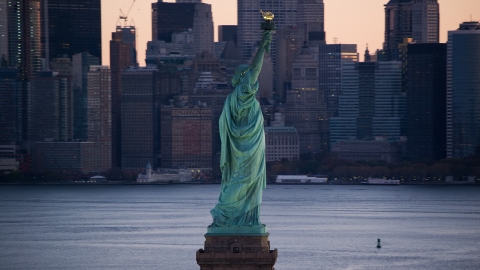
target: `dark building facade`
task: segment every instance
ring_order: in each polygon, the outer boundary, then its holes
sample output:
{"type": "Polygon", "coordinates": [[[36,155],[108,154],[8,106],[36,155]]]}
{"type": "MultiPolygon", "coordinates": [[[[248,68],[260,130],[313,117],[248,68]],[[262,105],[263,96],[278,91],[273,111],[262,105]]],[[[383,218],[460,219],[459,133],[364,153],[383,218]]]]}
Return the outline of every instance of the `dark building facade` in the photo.
{"type": "Polygon", "coordinates": [[[29,139],[32,141],[43,141],[47,140],[62,141],[72,140],[72,93],[71,82],[66,76],[59,76],[50,71],[38,72],[36,77],[32,78],[30,82],[30,86],[31,92],[29,100],[29,139]]]}
{"type": "Polygon", "coordinates": [[[388,139],[399,140],[401,136],[405,136],[404,125],[406,113],[406,98],[405,94],[401,92],[401,63],[398,61],[384,61],[380,62],[363,62],[357,63],[351,62],[343,63],[342,68],[342,93],[339,98],[339,102],[338,117],[331,118],[330,125],[330,138],[331,146],[337,142],[343,140],[357,139],[360,140],[372,140],[378,137],[383,137],[388,139]]]}
{"type": "Polygon", "coordinates": [[[87,102],[88,94],[88,77],[87,75],[91,65],[99,65],[100,59],[86,52],[75,54],[72,58],[73,90],[73,136],[75,140],[86,141],[88,138],[87,132],[88,132],[87,102]]]}
{"type": "Polygon", "coordinates": [[[323,91],[324,99],[327,109],[331,110],[336,116],[338,107],[338,98],[342,93],[342,63],[347,62],[358,62],[357,44],[320,44],[319,49],[319,87],[320,91],[323,91]]]}
{"type": "Polygon", "coordinates": [[[101,7],[100,0],[44,0],[43,19],[44,30],[42,33],[42,42],[45,49],[43,58],[50,59],[64,56],[65,55],[70,58],[75,54],[83,52],[87,52],[100,59],[102,58],[101,43],[101,7]]]}
{"type": "Polygon", "coordinates": [[[412,38],[415,43],[439,43],[439,7],[438,0],[390,0],[385,6],[385,34],[384,49],[386,52],[387,60],[398,60],[398,45],[402,43],[405,38],[412,38]]]}
{"type": "Polygon", "coordinates": [[[457,31],[448,31],[447,56],[447,158],[460,158],[475,155],[480,155],[480,45],[480,22],[463,22],[457,31]]]}
{"type": "Polygon", "coordinates": [[[237,32],[238,26],[236,25],[219,25],[218,28],[218,41],[223,41],[227,42],[230,41],[234,41],[235,45],[237,45],[237,32]]]}
{"type": "Polygon", "coordinates": [[[122,121],[121,130],[122,169],[134,171],[143,169],[149,162],[154,169],[159,166],[158,158],[160,153],[160,96],[157,82],[158,78],[158,71],[156,68],[144,67],[140,68],[132,67],[122,73],[121,117],[122,121]]]}
{"type": "Polygon", "coordinates": [[[161,142],[162,166],[167,168],[180,166],[190,168],[210,168],[212,164],[212,111],[209,107],[189,106],[176,107],[175,106],[162,106],[161,113],[161,142]]]}
{"type": "Polygon", "coordinates": [[[19,70],[21,79],[23,80],[27,80],[35,75],[35,72],[41,70],[41,19],[40,21],[41,9],[40,0],[24,0],[20,1],[9,1],[7,9],[8,31],[8,66],[19,70]]]}
{"type": "Polygon", "coordinates": [[[442,159],[446,157],[446,82],[445,78],[446,70],[446,62],[447,48],[446,44],[408,44],[407,69],[407,135],[408,139],[407,144],[407,154],[410,160],[415,161],[432,161],[442,159]]]}
{"type": "Polygon", "coordinates": [[[195,53],[201,53],[204,51],[214,54],[213,19],[211,9],[211,5],[199,2],[183,3],[171,3],[159,1],[156,5],[152,5],[152,12],[156,11],[156,16],[152,16],[152,24],[156,23],[156,25],[152,25],[152,29],[156,29],[156,34],[152,32],[152,37],[156,38],[156,40],[162,40],[168,43],[172,43],[172,34],[176,32],[191,31],[193,35],[195,47],[194,48],[195,53]]]}
{"type": "Polygon", "coordinates": [[[195,13],[195,3],[175,3],[159,2],[155,4],[157,13],[156,21],[157,25],[156,26],[157,31],[156,36],[157,40],[163,40],[166,42],[172,42],[172,34],[178,31],[182,31],[193,28],[194,19],[195,13]]]}
{"type": "Polygon", "coordinates": [[[112,33],[112,38],[110,42],[110,57],[112,101],[112,162],[114,167],[121,167],[121,95],[122,91],[121,87],[122,77],[122,73],[128,66],[137,66],[136,57],[136,51],[135,42],[136,30],[134,26],[126,27],[117,27],[116,31],[112,33]]]}
{"type": "Polygon", "coordinates": [[[20,142],[23,137],[22,119],[23,119],[22,107],[24,107],[22,101],[22,86],[24,83],[17,80],[19,75],[17,70],[13,68],[0,68],[0,144],[20,142]]]}

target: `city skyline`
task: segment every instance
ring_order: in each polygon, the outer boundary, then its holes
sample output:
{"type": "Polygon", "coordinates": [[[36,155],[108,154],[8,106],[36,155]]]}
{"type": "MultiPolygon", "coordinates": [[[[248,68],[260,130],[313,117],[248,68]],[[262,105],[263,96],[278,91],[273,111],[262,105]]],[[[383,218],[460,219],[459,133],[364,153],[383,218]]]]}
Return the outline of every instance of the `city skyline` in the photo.
{"type": "MultiPolygon", "coordinates": [[[[337,43],[348,44],[358,44],[358,52],[363,55],[367,43],[371,53],[378,49],[382,49],[384,38],[384,6],[389,0],[366,0],[362,1],[340,0],[324,0],[325,8],[325,22],[326,40],[328,44],[333,44],[336,37],[337,43]],[[356,18],[356,23],[343,21],[349,18],[356,18]],[[367,32],[362,29],[369,29],[367,32]]],[[[119,9],[126,13],[134,1],[134,3],[128,17],[128,24],[133,20],[137,29],[137,41],[138,61],[141,66],[145,66],[145,57],[146,43],[151,40],[151,3],[158,2],[154,0],[141,1],[127,0],[102,0],[102,64],[109,64],[109,44],[111,32],[115,29],[120,14],[119,9]]],[[[480,21],[480,1],[472,0],[464,0],[461,6],[456,2],[449,0],[438,0],[440,7],[440,42],[445,43],[448,37],[446,32],[456,30],[461,22],[472,21],[480,21]]],[[[237,25],[237,0],[203,0],[203,3],[211,4],[214,24],[215,40],[217,40],[217,34],[218,25],[237,25]]],[[[175,0],[164,0],[164,2],[175,2],[175,0]]]]}

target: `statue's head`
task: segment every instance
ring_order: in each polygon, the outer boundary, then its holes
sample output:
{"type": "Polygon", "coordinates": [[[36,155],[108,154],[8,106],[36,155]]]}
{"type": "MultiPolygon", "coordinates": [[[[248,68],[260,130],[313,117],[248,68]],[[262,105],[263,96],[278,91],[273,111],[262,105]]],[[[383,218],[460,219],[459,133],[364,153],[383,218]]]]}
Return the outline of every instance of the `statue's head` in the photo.
{"type": "Polygon", "coordinates": [[[250,66],[246,64],[242,64],[238,66],[237,66],[234,71],[234,76],[231,81],[233,86],[235,86],[240,82],[240,78],[250,69],[250,66]]]}

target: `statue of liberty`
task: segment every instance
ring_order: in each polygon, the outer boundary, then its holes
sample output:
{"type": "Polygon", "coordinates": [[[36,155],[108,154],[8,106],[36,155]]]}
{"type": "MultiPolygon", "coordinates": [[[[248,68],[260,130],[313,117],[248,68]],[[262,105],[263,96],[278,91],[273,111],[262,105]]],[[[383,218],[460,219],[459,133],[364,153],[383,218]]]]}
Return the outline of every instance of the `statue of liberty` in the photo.
{"type": "Polygon", "coordinates": [[[214,221],[209,227],[209,232],[214,232],[223,227],[230,232],[239,232],[231,227],[249,227],[260,228],[264,227],[260,220],[260,205],[262,201],[262,193],[266,186],[265,141],[262,110],[255,96],[259,88],[258,77],[262,67],[265,51],[269,52],[271,41],[271,29],[265,29],[260,46],[250,66],[245,64],[240,65],[235,69],[231,84],[236,88],[226,98],[223,110],[219,122],[219,126],[221,141],[221,157],[220,166],[222,173],[221,191],[218,202],[214,208],[210,211],[214,221]]]}

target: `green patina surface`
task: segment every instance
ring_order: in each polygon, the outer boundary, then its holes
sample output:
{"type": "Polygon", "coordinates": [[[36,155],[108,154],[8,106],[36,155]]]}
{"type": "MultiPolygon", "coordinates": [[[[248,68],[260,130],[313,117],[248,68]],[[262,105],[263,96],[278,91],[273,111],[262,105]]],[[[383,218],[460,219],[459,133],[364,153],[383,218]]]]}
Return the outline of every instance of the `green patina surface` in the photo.
{"type": "Polygon", "coordinates": [[[208,229],[208,233],[221,234],[266,234],[266,227],[260,223],[260,205],[262,201],[262,193],[266,186],[265,139],[261,107],[255,97],[259,87],[258,77],[262,67],[265,50],[270,47],[271,31],[265,31],[260,47],[251,65],[240,65],[235,70],[232,82],[235,89],[227,98],[219,122],[219,126],[221,141],[221,162],[222,178],[221,189],[218,203],[211,211],[213,222],[208,229]]]}
{"type": "Polygon", "coordinates": [[[213,227],[209,226],[207,229],[207,234],[212,235],[249,235],[249,236],[254,235],[266,235],[267,233],[266,226],[267,225],[263,224],[259,226],[242,226],[220,227],[213,227]]]}

